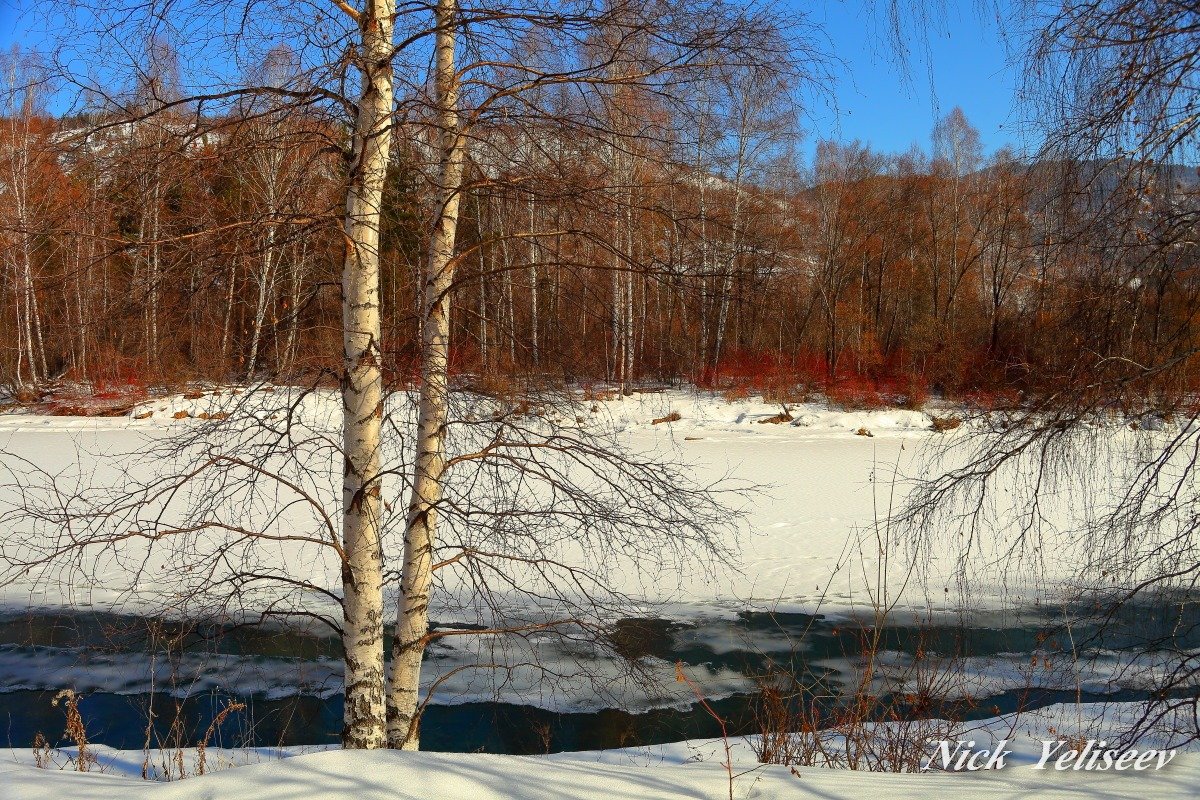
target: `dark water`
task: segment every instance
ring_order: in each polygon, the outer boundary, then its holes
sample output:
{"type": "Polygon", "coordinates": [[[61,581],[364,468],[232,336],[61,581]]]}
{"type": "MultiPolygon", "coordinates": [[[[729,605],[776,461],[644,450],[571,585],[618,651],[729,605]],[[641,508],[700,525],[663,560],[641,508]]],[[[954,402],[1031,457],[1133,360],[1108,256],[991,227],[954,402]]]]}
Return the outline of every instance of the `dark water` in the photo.
{"type": "MultiPolygon", "coordinates": [[[[508,703],[470,703],[450,706],[431,705],[426,712],[421,735],[422,749],[433,751],[526,754],[636,746],[722,736],[721,725],[704,710],[695,706],[687,710],[658,709],[635,715],[614,709],[585,713],[564,713],[508,703]]],[[[123,749],[139,749],[144,746],[147,709],[152,705],[156,720],[151,740],[153,745],[193,747],[230,696],[213,695],[177,701],[163,695],[137,697],[96,692],[80,700],[80,711],[86,722],[89,741],[123,749]],[[181,718],[183,736],[176,741],[172,725],[181,718]]],[[[275,746],[337,743],[343,705],[340,698],[323,699],[301,696],[279,699],[251,696],[238,698],[248,704],[246,713],[228,718],[209,742],[212,747],[275,746]]],[[[4,747],[29,747],[39,731],[50,739],[63,728],[63,713],[51,704],[54,692],[24,690],[0,694],[4,747]]],[[[1077,700],[1075,691],[1036,690],[1008,692],[987,698],[988,705],[966,711],[964,719],[992,717],[995,708],[1006,712],[1077,700]]],[[[748,695],[709,701],[710,707],[722,718],[730,735],[756,734],[755,697],[748,695]]],[[[1145,699],[1145,693],[1124,691],[1105,695],[1082,693],[1083,702],[1145,699]]]]}
{"type": "MultiPolygon", "coordinates": [[[[1075,619],[1069,630],[1061,623],[1062,608],[1056,614],[1035,609],[1021,613],[934,621],[893,621],[877,633],[868,622],[794,614],[743,614],[736,618],[685,623],[656,619],[625,619],[611,630],[609,644],[618,657],[635,662],[649,657],[682,664],[691,676],[730,670],[750,677],[779,673],[797,676],[804,689],[791,701],[810,703],[835,714],[847,675],[837,665],[856,659],[877,637],[879,649],[903,654],[936,653],[946,656],[1023,658],[1028,654],[1092,648],[1131,652],[1200,647],[1200,610],[1190,601],[1124,607],[1108,618],[1099,605],[1064,610],[1075,619]]],[[[508,700],[429,706],[422,727],[423,749],[455,752],[536,753],[642,745],[722,735],[718,716],[732,735],[756,732],[761,699],[748,681],[747,692],[681,708],[631,713],[616,709],[585,712],[556,712],[508,700]]],[[[91,742],[127,749],[196,744],[225,705],[236,700],[247,705],[215,728],[209,744],[216,746],[264,746],[335,743],[341,726],[341,698],[300,693],[287,696],[208,690],[177,698],[161,690],[155,693],[90,691],[78,703],[91,742]]],[[[68,651],[80,655],[78,669],[87,670],[87,653],[118,653],[162,658],[197,651],[247,659],[286,658],[300,663],[339,655],[335,638],[289,631],[205,623],[181,624],[112,615],[73,613],[0,616],[0,653],[36,664],[46,655],[68,651]]],[[[897,700],[899,710],[915,715],[978,718],[1059,702],[1145,699],[1146,691],[1084,692],[1020,688],[987,697],[925,701],[918,707],[897,700]]],[[[65,727],[62,707],[53,705],[54,689],[0,686],[0,740],[5,746],[28,747],[39,732],[55,743],[65,727]]],[[[1172,688],[1172,694],[1196,692],[1185,686],[1172,688]]]]}

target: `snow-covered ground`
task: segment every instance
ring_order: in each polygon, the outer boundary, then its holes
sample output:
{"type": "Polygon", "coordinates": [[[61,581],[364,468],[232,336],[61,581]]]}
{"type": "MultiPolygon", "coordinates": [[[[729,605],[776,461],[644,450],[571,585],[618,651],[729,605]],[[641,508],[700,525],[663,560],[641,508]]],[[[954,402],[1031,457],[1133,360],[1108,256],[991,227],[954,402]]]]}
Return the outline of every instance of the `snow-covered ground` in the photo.
{"type": "MultiPolygon", "coordinates": [[[[695,480],[756,489],[750,498],[731,500],[746,513],[743,524],[725,540],[737,561],[687,573],[649,576],[635,568],[614,571],[617,589],[686,616],[733,613],[747,608],[830,612],[868,604],[881,583],[888,588],[888,599],[917,610],[1005,608],[1042,599],[1048,585],[1052,596],[1056,579],[1075,575],[1072,560],[1041,554],[1035,568],[975,575],[968,586],[961,581],[959,554],[951,544],[938,552],[921,552],[919,577],[912,569],[912,553],[892,530],[881,543],[876,523],[902,504],[909,479],[962,462],[952,444],[963,432],[933,433],[929,414],[908,410],[841,411],[816,402],[791,407],[792,421],[768,423],[781,409],[754,399],[730,402],[708,394],[674,391],[593,402],[590,412],[634,451],[652,453],[683,462],[695,480]],[[881,551],[888,553],[887,573],[878,572],[881,551]],[[677,413],[679,420],[654,423],[677,413]]],[[[190,399],[178,397],[151,402],[120,418],[90,419],[14,414],[0,415],[0,458],[24,480],[39,469],[66,482],[82,480],[95,490],[184,468],[189,462],[147,459],[146,449],[171,441],[171,436],[213,423],[201,417],[243,412],[247,396],[228,389],[190,399]]],[[[144,545],[135,540],[123,543],[120,556],[105,550],[76,566],[87,583],[53,570],[34,570],[0,584],[0,603],[8,606],[137,607],[139,596],[158,601],[167,590],[162,573],[135,556],[144,545]]],[[[337,586],[339,570],[330,555],[300,542],[280,543],[278,557],[318,584],[337,586]]],[[[296,413],[316,430],[337,436],[337,400],[329,392],[306,396],[296,413]]],[[[332,508],[338,483],[332,455],[325,451],[311,465],[317,485],[324,474],[332,508]]],[[[302,505],[286,509],[276,522],[305,533],[320,526],[302,505]]],[[[260,413],[269,420],[282,417],[287,406],[286,389],[261,396],[260,413]]],[[[15,499],[11,488],[0,490],[0,506],[15,499]]],[[[402,509],[403,497],[392,497],[392,506],[402,509]]],[[[1010,543],[1001,541],[993,549],[1000,552],[1010,543]]],[[[983,551],[980,564],[995,554],[983,551]]]]}
{"type": "Polygon", "coordinates": [[[1173,751],[1171,739],[1150,737],[1138,747],[1164,750],[1165,767],[1136,772],[1035,769],[1043,753],[1042,741],[1066,740],[1076,736],[1103,740],[1124,715],[1137,713],[1136,705],[1113,707],[1101,718],[1093,708],[1063,705],[1013,719],[1004,717],[982,721],[958,736],[984,749],[1005,738],[1011,752],[1000,769],[952,774],[938,771],[900,774],[758,764],[750,740],[730,740],[732,781],[723,740],[690,741],[646,748],[570,753],[534,757],[382,751],[360,752],[308,748],[233,750],[208,749],[205,775],[196,776],[196,750],[152,754],[96,748],[97,761],[87,773],[74,772],[67,753],[52,753],[49,769],[36,768],[31,750],[10,751],[0,757],[0,793],[6,800],[111,799],[254,798],[258,800],[322,800],[353,796],[356,800],[410,798],[471,798],[475,800],[610,799],[614,800],[756,798],[928,800],[976,797],[990,800],[1036,798],[1049,800],[1129,798],[1193,798],[1200,783],[1200,752],[1173,751]],[[158,781],[141,778],[146,767],[158,781]],[[190,777],[178,780],[180,765],[190,777]]]}

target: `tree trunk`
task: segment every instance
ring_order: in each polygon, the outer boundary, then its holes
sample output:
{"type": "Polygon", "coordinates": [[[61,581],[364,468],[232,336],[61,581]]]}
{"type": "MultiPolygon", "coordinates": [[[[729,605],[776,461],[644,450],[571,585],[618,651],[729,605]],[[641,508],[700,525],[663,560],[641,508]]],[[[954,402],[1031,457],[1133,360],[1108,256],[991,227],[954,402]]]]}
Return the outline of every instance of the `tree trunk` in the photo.
{"type": "Polygon", "coordinates": [[[345,225],[347,247],[342,276],[344,373],[342,380],[344,467],[343,498],[343,642],[345,665],[345,704],[342,743],[346,748],[376,748],[386,746],[383,629],[382,561],[380,534],[382,498],[379,472],[383,402],[380,341],[381,331],[379,239],[382,195],[390,149],[393,91],[391,52],[394,8],[393,0],[370,0],[361,14],[362,48],[361,56],[362,88],[355,125],[353,158],[345,225]]]}
{"type": "Polygon", "coordinates": [[[35,326],[37,322],[31,233],[32,223],[27,206],[30,186],[29,149],[31,142],[26,128],[12,159],[12,190],[16,223],[20,233],[20,279],[21,295],[16,305],[18,324],[18,348],[17,379],[20,383],[20,356],[23,352],[28,361],[31,383],[36,385],[39,381],[38,361],[35,352],[35,326]],[[22,317],[22,304],[25,312],[22,317]]]}
{"type": "Polygon", "coordinates": [[[300,317],[300,304],[304,280],[307,270],[307,240],[299,244],[298,255],[293,247],[294,261],[291,271],[291,281],[288,310],[289,312],[287,341],[284,349],[283,370],[285,374],[292,374],[294,370],[297,352],[300,317]]]}
{"type": "Polygon", "coordinates": [[[414,750],[419,748],[419,697],[421,662],[427,642],[428,614],[433,574],[433,558],[445,469],[445,432],[449,399],[448,372],[451,325],[450,291],[455,264],[454,256],[465,154],[465,140],[460,129],[457,74],[455,64],[457,0],[439,0],[436,9],[436,26],[434,90],[438,109],[438,132],[440,137],[439,200],[433,227],[424,285],[424,323],[422,341],[422,378],[412,493],[407,514],[401,583],[388,705],[388,737],[391,747],[414,750]]]}
{"type": "Polygon", "coordinates": [[[538,270],[539,246],[536,239],[536,221],[534,199],[531,192],[528,203],[530,221],[528,249],[528,266],[530,286],[530,344],[532,365],[536,370],[540,365],[539,339],[538,270]]]}
{"type": "Polygon", "coordinates": [[[151,369],[157,368],[158,344],[158,323],[160,264],[160,215],[161,189],[157,165],[154,176],[150,215],[150,234],[152,241],[147,267],[148,303],[146,313],[146,336],[147,362],[151,369]]]}
{"type": "Polygon", "coordinates": [[[269,302],[273,296],[274,273],[275,237],[274,220],[276,213],[272,203],[268,213],[273,221],[267,225],[258,284],[258,293],[252,330],[250,348],[246,371],[246,382],[252,382],[257,368],[260,344],[269,302]]]}
{"type": "Polygon", "coordinates": [[[229,261],[228,283],[224,307],[221,346],[221,357],[222,369],[229,373],[229,354],[231,338],[232,317],[234,306],[235,291],[237,280],[237,266],[240,259],[240,248],[235,246],[234,252],[229,261]]]}

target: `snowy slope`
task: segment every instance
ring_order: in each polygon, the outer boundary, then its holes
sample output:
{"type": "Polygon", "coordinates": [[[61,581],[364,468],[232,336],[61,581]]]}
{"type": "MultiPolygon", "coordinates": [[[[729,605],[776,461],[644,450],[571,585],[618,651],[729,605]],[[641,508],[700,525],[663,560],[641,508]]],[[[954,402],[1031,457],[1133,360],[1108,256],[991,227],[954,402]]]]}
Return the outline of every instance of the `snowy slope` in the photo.
{"type": "MultiPolygon", "coordinates": [[[[731,796],[727,772],[718,764],[616,765],[564,758],[414,753],[390,751],[359,752],[331,751],[219,772],[172,783],[154,783],[127,776],[42,771],[28,766],[0,765],[0,787],[6,800],[109,800],[118,796],[127,800],[329,800],[352,797],[356,800],[419,800],[461,798],[472,800],[642,800],[661,799],[718,800],[731,796]]],[[[1164,800],[1193,798],[1200,781],[1200,757],[1181,756],[1159,774],[1057,773],[1019,767],[985,773],[957,774],[882,774],[805,768],[797,778],[784,766],[757,766],[733,779],[734,798],[789,798],[821,800],[859,800],[866,797],[888,800],[960,800],[965,796],[985,800],[1125,800],[1133,796],[1164,800]]]]}
{"type": "MultiPolygon", "coordinates": [[[[720,740],[699,740],[645,748],[559,754],[535,757],[382,751],[368,752],[304,749],[210,750],[206,755],[209,774],[168,782],[142,780],[144,753],[98,749],[98,764],[87,774],[75,773],[60,755],[57,769],[35,769],[28,749],[0,754],[0,796],[7,800],[107,800],[119,796],[128,800],[173,800],[221,798],[280,800],[463,798],[474,800],[626,799],[683,798],[718,800],[731,796],[724,743],[720,740]]],[[[961,735],[982,747],[1002,738],[1011,741],[1003,769],[968,773],[889,774],[814,767],[763,766],[755,761],[749,741],[731,740],[732,796],[738,798],[928,800],[978,798],[989,800],[1104,800],[1134,797],[1171,799],[1195,797],[1200,781],[1200,753],[1180,748],[1163,769],[1124,773],[1034,769],[1043,748],[1039,740],[1077,735],[1106,736],[1100,708],[1059,705],[1024,716],[986,719],[961,735]]],[[[1130,703],[1107,708],[1109,723],[1138,710],[1130,703]]],[[[1172,740],[1151,736],[1141,748],[1171,748],[1172,740]]],[[[184,751],[183,762],[191,773],[195,771],[195,751],[184,751]]],[[[155,760],[171,759],[173,754],[156,754],[155,760]]]]}

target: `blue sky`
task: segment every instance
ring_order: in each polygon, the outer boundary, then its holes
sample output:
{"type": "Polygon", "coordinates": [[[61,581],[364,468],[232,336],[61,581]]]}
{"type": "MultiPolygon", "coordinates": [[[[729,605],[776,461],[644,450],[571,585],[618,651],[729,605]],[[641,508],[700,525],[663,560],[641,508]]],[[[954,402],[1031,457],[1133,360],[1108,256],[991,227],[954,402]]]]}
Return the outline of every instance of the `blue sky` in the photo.
{"type": "MultiPolygon", "coordinates": [[[[1013,98],[1020,73],[1009,65],[996,22],[981,11],[979,0],[958,3],[947,0],[938,12],[936,24],[924,25],[910,14],[908,43],[912,54],[905,72],[896,62],[886,31],[885,9],[889,0],[877,0],[873,9],[869,0],[786,0],[824,31],[820,45],[845,63],[837,69],[831,101],[810,102],[805,123],[808,134],[802,150],[810,155],[818,138],[859,139],[884,152],[900,152],[915,143],[927,150],[934,119],[959,105],[979,130],[988,153],[1006,144],[1021,148],[1021,117],[1013,98]]],[[[16,42],[27,48],[38,44],[26,30],[28,21],[15,11],[15,0],[0,0],[0,47],[6,49],[16,42]]],[[[938,9],[938,0],[930,0],[928,7],[938,9]]]]}
{"type": "Polygon", "coordinates": [[[988,153],[1006,144],[1021,148],[1021,114],[1014,100],[1021,74],[1009,65],[995,19],[981,16],[978,3],[946,1],[935,25],[923,26],[914,19],[907,39],[911,52],[905,79],[893,56],[882,8],[871,12],[861,0],[794,1],[824,30],[835,55],[845,62],[835,91],[836,111],[827,103],[818,103],[809,109],[809,139],[804,150],[810,153],[817,138],[859,139],[884,152],[902,152],[915,142],[927,151],[934,120],[959,105],[980,133],[988,153]]]}

